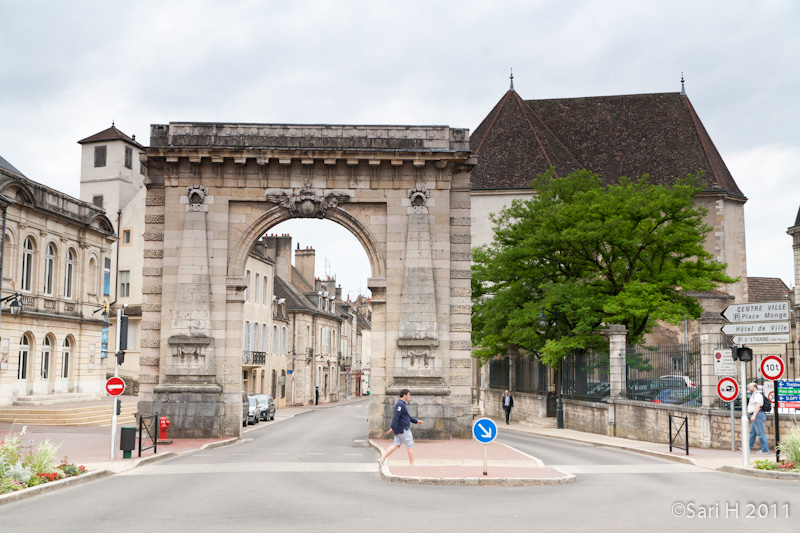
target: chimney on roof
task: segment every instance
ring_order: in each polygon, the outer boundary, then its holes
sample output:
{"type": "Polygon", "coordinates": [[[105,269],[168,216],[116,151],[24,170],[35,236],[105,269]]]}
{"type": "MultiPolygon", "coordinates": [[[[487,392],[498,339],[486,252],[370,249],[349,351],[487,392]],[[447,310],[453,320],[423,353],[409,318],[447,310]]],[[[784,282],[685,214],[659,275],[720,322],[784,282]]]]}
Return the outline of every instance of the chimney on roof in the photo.
{"type": "Polygon", "coordinates": [[[341,300],[342,298],[342,290],[341,286],[337,286],[335,290],[335,297],[337,300],[341,300]]]}
{"type": "Polygon", "coordinates": [[[295,258],[294,256],[295,266],[303,278],[311,284],[315,279],[315,250],[310,247],[306,247],[308,248],[295,250],[295,258]]]}
{"type": "Polygon", "coordinates": [[[291,236],[286,236],[268,235],[263,241],[265,255],[271,258],[275,261],[275,274],[285,280],[289,280],[290,269],[291,265],[291,236]]]}

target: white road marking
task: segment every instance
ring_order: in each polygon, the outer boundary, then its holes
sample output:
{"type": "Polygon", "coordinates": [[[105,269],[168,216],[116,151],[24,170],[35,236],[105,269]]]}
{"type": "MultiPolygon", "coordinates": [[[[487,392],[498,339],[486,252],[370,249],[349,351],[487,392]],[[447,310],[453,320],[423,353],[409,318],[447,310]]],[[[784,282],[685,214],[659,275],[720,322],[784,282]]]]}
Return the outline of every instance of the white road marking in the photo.
{"type": "Polygon", "coordinates": [[[652,464],[630,465],[546,465],[571,474],[652,474],[712,472],[712,470],[699,468],[691,465],[679,464],[652,464]]]}
{"type": "Polygon", "coordinates": [[[325,455],[325,453],[309,452],[307,452],[306,455],[310,455],[323,456],[325,455]]]}
{"type": "Polygon", "coordinates": [[[252,454],[247,453],[241,453],[239,454],[230,454],[233,456],[248,456],[252,454]]]}
{"type": "Polygon", "coordinates": [[[210,457],[213,455],[211,454],[195,454],[191,456],[194,457],[210,457]]]}
{"type": "Polygon", "coordinates": [[[263,462],[261,463],[225,463],[196,465],[169,465],[163,464],[137,468],[116,475],[127,476],[146,476],[157,475],[234,473],[279,472],[358,473],[370,473],[379,471],[379,465],[375,463],[321,463],[299,462],[263,462]]]}

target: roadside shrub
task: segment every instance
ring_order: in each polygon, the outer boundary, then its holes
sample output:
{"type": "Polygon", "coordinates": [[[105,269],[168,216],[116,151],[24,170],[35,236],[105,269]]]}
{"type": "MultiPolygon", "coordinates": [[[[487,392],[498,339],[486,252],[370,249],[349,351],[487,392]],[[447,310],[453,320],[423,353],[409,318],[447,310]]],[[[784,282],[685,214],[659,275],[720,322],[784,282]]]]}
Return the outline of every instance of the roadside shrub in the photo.
{"type": "Polygon", "coordinates": [[[19,462],[18,462],[7,469],[7,477],[21,484],[26,484],[30,479],[32,475],[31,469],[19,462]]]}
{"type": "Polygon", "coordinates": [[[778,450],[788,463],[800,464],[800,427],[795,426],[790,431],[787,436],[783,438],[776,448],[778,450]]]}
{"type": "Polygon", "coordinates": [[[36,451],[30,455],[27,463],[33,473],[51,473],[56,472],[55,459],[56,453],[59,447],[50,442],[49,439],[45,439],[45,441],[40,443],[36,451]]]}

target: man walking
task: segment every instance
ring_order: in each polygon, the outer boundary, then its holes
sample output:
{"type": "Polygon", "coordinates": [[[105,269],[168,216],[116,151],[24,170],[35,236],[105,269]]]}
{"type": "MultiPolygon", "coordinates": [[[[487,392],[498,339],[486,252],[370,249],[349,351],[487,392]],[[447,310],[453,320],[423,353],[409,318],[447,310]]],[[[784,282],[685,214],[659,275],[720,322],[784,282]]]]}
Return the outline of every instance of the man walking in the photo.
{"type": "Polygon", "coordinates": [[[764,402],[763,394],[757,390],[757,383],[751,382],[748,386],[748,390],[751,394],[747,409],[752,424],[750,432],[750,449],[752,449],[755,442],[756,435],[758,436],[761,447],[757,454],[769,454],[769,447],[764,429],[766,416],[762,409],[764,402]]]}
{"type": "Polygon", "coordinates": [[[385,433],[388,435],[394,433],[394,439],[393,443],[384,453],[378,461],[383,467],[387,458],[403,444],[407,449],[410,465],[414,466],[414,456],[413,451],[414,443],[410,428],[411,423],[422,425],[422,421],[410,416],[407,406],[410,396],[410,392],[407,388],[400,391],[400,397],[396,403],[390,429],[385,433]]]}
{"type": "Polygon", "coordinates": [[[509,390],[505,390],[503,398],[503,406],[505,413],[505,421],[507,425],[509,424],[510,414],[514,404],[513,398],[510,394],[509,390]]]}

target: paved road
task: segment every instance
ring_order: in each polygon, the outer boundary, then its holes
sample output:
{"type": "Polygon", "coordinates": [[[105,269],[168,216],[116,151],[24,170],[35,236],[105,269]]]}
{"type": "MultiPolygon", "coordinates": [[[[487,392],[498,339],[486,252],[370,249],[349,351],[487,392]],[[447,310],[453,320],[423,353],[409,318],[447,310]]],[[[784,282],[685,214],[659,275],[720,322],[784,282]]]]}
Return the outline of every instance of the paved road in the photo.
{"type": "MultiPolygon", "coordinates": [[[[773,526],[789,531],[800,521],[800,483],[757,479],[713,472],[636,454],[519,434],[502,434],[500,440],[579,476],[576,485],[506,488],[401,485],[382,481],[377,473],[376,454],[366,443],[367,403],[361,402],[308,413],[277,423],[261,423],[245,434],[247,441],[232,446],[199,452],[146,466],[113,477],[0,507],[0,531],[193,531],[385,531],[400,528],[421,531],[528,531],[541,529],[583,531],[742,531],[773,526]],[[704,505],[719,518],[675,518],[674,505],[704,505]],[[749,502],[773,504],[778,519],[746,519],[749,502]],[[739,519],[732,514],[738,504],[739,519]]],[[[765,510],[772,517],[772,506],[765,510]]]]}

